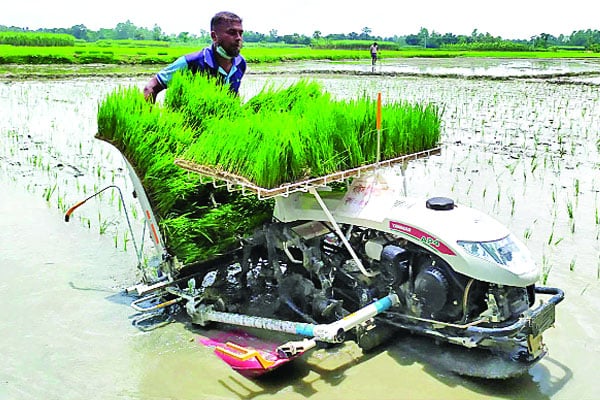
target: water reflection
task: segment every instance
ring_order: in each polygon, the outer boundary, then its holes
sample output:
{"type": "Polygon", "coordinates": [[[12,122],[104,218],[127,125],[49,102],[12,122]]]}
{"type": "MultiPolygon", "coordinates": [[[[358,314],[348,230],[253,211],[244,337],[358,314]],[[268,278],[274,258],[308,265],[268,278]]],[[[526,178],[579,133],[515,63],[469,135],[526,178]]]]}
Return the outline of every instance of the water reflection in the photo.
{"type": "Polygon", "coordinates": [[[297,72],[318,74],[327,73],[340,73],[353,74],[376,73],[383,75],[426,76],[437,77],[465,77],[470,78],[479,77],[502,78],[516,77],[520,78],[527,77],[551,77],[600,75],[600,60],[570,60],[518,59],[464,58],[404,58],[400,59],[382,59],[376,65],[372,65],[365,60],[361,61],[310,61],[288,62],[275,65],[250,65],[250,73],[268,73],[297,72]]]}

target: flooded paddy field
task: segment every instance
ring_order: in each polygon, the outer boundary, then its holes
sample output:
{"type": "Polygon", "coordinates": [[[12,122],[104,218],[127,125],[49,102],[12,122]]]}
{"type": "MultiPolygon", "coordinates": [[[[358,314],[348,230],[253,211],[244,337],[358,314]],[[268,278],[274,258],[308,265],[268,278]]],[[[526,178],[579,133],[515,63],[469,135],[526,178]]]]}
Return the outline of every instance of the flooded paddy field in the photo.
{"type": "MultiPolygon", "coordinates": [[[[600,86],[594,82],[600,71],[600,67],[592,62],[481,61],[479,65],[465,60],[402,60],[397,63],[415,71],[359,75],[348,73],[306,73],[316,67],[302,63],[283,66],[284,72],[256,68],[245,78],[241,94],[246,100],[268,83],[286,84],[302,77],[317,79],[337,98],[382,95],[384,102],[401,100],[436,103],[443,111],[441,155],[410,163],[406,172],[406,193],[411,196],[446,196],[492,215],[525,241],[543,272],[539,283],[564,289],[567,298],[557,307],[556,326],[544,335],[550,354],[521,377],[499,382],[464,378],[444,370],[439,364],[441,348],[403,335],[372,353],[363,354],[352,343],[329,351],[321,349],[292,362],[265,379],[251,381],[232,371],[209,350],[196,343],[202,330],[191,326],[185,319],[146,333],[132,325],[136,312],[128,304],[135,299],[122,294],[125,288],[137,282],[134,243],[141,246],[141,219],[120,154],[108,144],[95,140],[97,102],[120,85],[142,87],[148,77],[10,81],[0,81],[0,252],[2,317],[1,333],[0,399],[146,399],[355,398],[467,399],[471,398],[590,399],[595,397],[596,370],[600,367],[600,86]],[[78,209],[67,224],[63,215],[69,207],[109,184],[122,188],[124,206],[113,188],[78,209]],[[126,216],[131,218],[134,235],[129,232],[126,216]]],[[[370,65],[338,64],[340,70],[370,69],[370,65]]]]}
{"type": "Polygon", "coordinates": [[[572,78],[579,79],[588,77],[595,78],[600,78],[600,59],[513,59],[491,58],[411,58],[393,59],[381,58],[374,67],[363,61],[311,61],[276,64],[269,64],[254,66],[253,70],[278,74],[282,73],[299,72],[310,74],[327,74],[334,73],[362,75],[367,74],[375,74],[379,76],[406,76],[455,77],[471,79],[476,78],[487,78],[496,80],[531,77],[548,79],[555,78],[572,78]]]}

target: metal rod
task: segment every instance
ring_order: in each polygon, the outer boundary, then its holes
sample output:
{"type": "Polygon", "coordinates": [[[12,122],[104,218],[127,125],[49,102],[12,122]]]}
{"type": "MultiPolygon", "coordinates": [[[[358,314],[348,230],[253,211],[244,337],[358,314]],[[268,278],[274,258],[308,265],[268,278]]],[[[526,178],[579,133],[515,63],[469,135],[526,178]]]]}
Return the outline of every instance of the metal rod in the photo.
{"type": "Polygon", "coordinates": [[[298,335],[313,338],[314,340],[332,343],[339,343],[343,342],[345,337],[344,333],[360,324],[398,304],[399,300],[398,296],[393,293],[366,306],[347,316],[342,319],[329,324],[312,324],[281,320],[216,311],[206,306],[202,306],[198,309],[200,318],[203,322],[210,321],[255,328],[298,335]]]}
{"type": "Polygon", "coordinates": [[[379,164],[381,157],[381,102],[381,92],[379,92],[377,96],[376,122],[377,134],[377,144],[376,163],[379,164]]]}
{"type": "Polygon", "coordinates": [[[146,307],[141,306],[140,304],[159,298],[165,293],[159,292],[134,301],[130,304],[132,308],[139,312],[147,312],[156,310],[167,307],[171,305],[175,304],[185,299],[181,298],[182,297],[172,299],[153,305],[146,307]]]}
{"type": "Polygon", "coordinates": [[[140,248],[138,248],[137,244],[129,216],[122,192],[118,186],[114,185],[109,185],[89,196],[85,199],[79,202],[67,210],[64,217],[65,218],[65,222],[69,222],[71,214],[79,207],[86,203],[89,200],[97,196],[106,190],[110,188],[117,189],[124,212],[134,247],[136,251],[136,255],[138,260],[138,265],[141,270],[142,261],[141,257],[140,248]]]}
{"type": "Polygon", "coordinates": [[[234,325],[280,332],[305,336],[304,332],[312,332],[314,328],[315,324],[299,323],[290,321],[280,320],[262,317],[251,316],[225,312],[216,311],[209,309],[200,310],[204,321],[210,321],[234,325]]]}
{"type": "Polygon", "coordinates": [[[309,190],[311,194],[313,194],[319,204],[330,222],[346,248],[355,262],[362,274],[368,277],[373,277],[377,275],[366,270],[361,261],[350,244],[332,215],[315,188],[313,187],[309,190]]]}
{"type": "MultiPolygon", "coordinates": [[[[158,228],[158,224],[150,203],[142,183],[134,169],[125,156],[122,157],[126,165],[137,199],[142,209],[145,219],[148,224],[151,238],[154,247],[159,256],[164,257],[167,253],[163,239],[158,228]]],[[[144,277],[146,278],[144,271],[144,277]]]]}

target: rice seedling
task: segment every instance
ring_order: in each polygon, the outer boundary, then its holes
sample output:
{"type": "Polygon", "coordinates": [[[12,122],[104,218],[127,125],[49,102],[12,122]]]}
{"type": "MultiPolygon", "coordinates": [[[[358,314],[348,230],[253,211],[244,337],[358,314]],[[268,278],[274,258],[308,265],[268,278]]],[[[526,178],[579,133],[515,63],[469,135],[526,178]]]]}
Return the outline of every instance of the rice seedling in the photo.
{"type": "Polygon", "coordinates": [[[60,191],[57,191],[57,208],[62,212],[66,212],[66,211],[68,207],[65,201],[64,202],[64,198],[60,193],[60,191]]]}
{"type": "Polygon", "coordinates": [[[247,234],[272,217],[272,202],[263,202],[202,184],[201,176],[184,171],[173,163],[177,157],[242,176],[259,186],[271,188],[284,183],[323,175],[374,162],[381,156],[382,160],[435,147],[440,139],[440,111],[436,106],[404,102],[394,102],[383,105],[381,154],[377,155],[375,120],[376,102],[365,95],[349,101],[334,100],[318,83],[303,79],[285,89],[268,86],[244,104],[208,76],[185,74],[176,75],[170,85],[163,105],[146,103],[138,88],[121,88],[110,94],[99,104],[97,116],[98,137],[115,145],[131,163],[142,181],[166,238],[168,248],[184,263],[210,258],[237,245],[239,235],[247,234]],[[212,204],[210,198],[215,198],[217,205],[212,204]]]}
{"type": "Polygon", "coordinates": [[[534,156],[531,160],[531,171],[530,171],[533,176],[534,173],[538,167],[538,158],[534,156]]]}
{"type": "Polygon", "coordinates": [[[514,216],[515,210],[515,205],[516,201],[514,196],[511,195],[510,198],[511,207],[510,214],[512,216],[514,216]]]}
{"type": "MultiPolygon", "coordinates": [[[[230,114],[205,122],[206,129],[184,153],[185,158],[202,165],[214,165],[225,170],[245,177],[260,186],[271,188],[287,182],[323,175],[376,161],[375,102],[364,97],[348,102],[336,102],[326,93],[320,92],[316,84],[302,81],[282,91],[263,92],[246,104],[242,114],[230,114]],[[228,140],[223,140],[223,131],[228,132],[228,140]]],[[[381,157],[385,159],[434,147],[439,139],[439,117],[435,108],[421,108],[404,104],[394,104],[384,107],[382,114],[384,120],[381,157]]]]}
{"type": "Polygon", "coordinates": [[[132,215],[132,216],[134,220],[137,220],[138,218],[139,212],[138,214],[138,209],[135,204],[130,204],[129,210],[130,208],[132,215]]]}
{"type": "Polygon", "coordinates": [[[570,198],[567,201],[566,207],[567,205],[567,213],[570,220],[573,220],[574,216],[574,210],[573,203],[570,198]]]}
{"type": "Polygon", "coordinates": [[[542,273],[541,280],[543,285],[546,285],[550,272],[552,268],[552,264],[550,264],[549,259],[546,255],[547,254],[543,254],[542,257],[542,273]]]}
{"type": "Polygon", "coordinates": [[[468,195],[469,195],[473,186],[473,181],[470,181],[469,185],[466,190],[465,194],[468,195]]]}
{"type": "Polygon", "coordinates": [[[124,231],[122,242],[123,240],[123,251],[127,252],[127,245],[130,240],[129,237],[129,231],[127,230],[124,231]]]}
{"type": "Polygon", "coordinates": [[[108,222],[110,221],[102,219],[101,213],[99,211],[98,216],[98,221],[99,233],[100,235],[104,235],[106,232],[110,223],[108,222]]]}
{"type": "Polygon", "coordinates": [[[83,226],[89,228],[87,229],[91,229],[91,219],[83,216],[79,216],[80,220],[81,221],[83,226]]]}
{"type": "Polygon", "coordinates": [[[57,184],[55,184],[51,187],[48,187],[44,189],[44,194],[43,196],[46,201],[47,202],[49,203],[52,196],[56,190],[57,186],[57,184]]]}

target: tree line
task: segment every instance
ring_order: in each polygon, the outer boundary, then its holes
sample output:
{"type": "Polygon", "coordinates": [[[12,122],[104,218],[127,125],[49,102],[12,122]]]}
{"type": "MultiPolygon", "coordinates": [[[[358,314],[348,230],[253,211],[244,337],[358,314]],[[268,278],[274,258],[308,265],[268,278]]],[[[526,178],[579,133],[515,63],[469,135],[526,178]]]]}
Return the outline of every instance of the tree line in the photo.
{"type": "MultiPolygon", "coordinates": [[[[249,43],[284,43],[290,45],[313,45],[317,43],[321,46],[328,41],[353,40],[368,40],[396,43],[399,47],[406,46],[417,46],[427,48],[460,48],[506,50],[524,50],[532,48],[573,47],[591,49],[596,51],[600,50],[600,31],[591,29],[574,31],[569,35],[560,34],[558,37],[547,33],[541,33],[530,38],[506,40],[500,37],[480,32],[476,29],[469,35],[456,35],[452,33],[442,34],[422,27],[418,33],[401,36],[397,35],[389,37],[374,36],[370,27],[363,27],[360,32],[340,33],[324,35],[317,30],[310,37],[302,34],[290,34],[280,35],[274,28],[267,33],[248,31],[244,32],[244,40],[249,43]]],[[[117,24],[113,29],[103,28],[96,31],[89,29],[83,24],[75,25],[69,28],[42,28],[35,30],[20,27],[0,25],[0,32],[27,32],[48,33],[70,35],[80,41],[95,42],[102,40],[142,40],[161,41],[179,43],[210,43],[210,33],[202,28],[197,33],[187,32],[181,32],[177,34],[167,34],[156,24],[151,28],[139,27],[128,20],[117,24]]]]}
{"type": "Polygon", "coordinates": [[[560,34],[558,37],[547,33],[543,33],[533,36],[528,39],[521,39],[505,40],[500,37],[495,37],[487,33],[484,34],[476,29],[469,35],[455,35],[451,33],[447,33],[443,35],[433,31],[430,33],[426,28],[422,28],[418,34],[408,35],[404,38],[407,45],[420,45],[424,47],[431,48],[466,46],[474,44],[503,44],[509,47],[512,45],[515,49],[522,47],[547,48],[556,47],[564,47],[591,48],[600,45],[600,31],[591,29],[574,31],[569,35],[560,34]]]}

